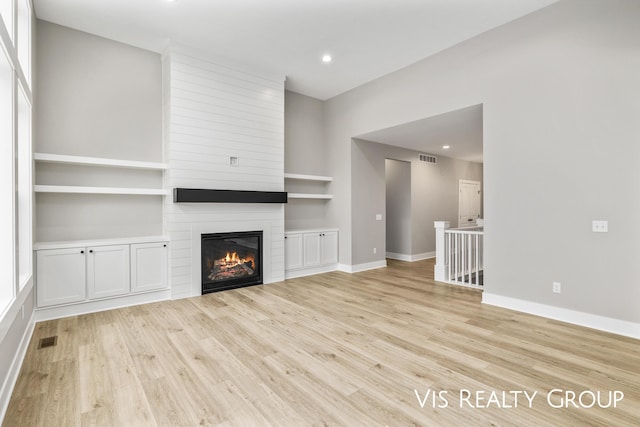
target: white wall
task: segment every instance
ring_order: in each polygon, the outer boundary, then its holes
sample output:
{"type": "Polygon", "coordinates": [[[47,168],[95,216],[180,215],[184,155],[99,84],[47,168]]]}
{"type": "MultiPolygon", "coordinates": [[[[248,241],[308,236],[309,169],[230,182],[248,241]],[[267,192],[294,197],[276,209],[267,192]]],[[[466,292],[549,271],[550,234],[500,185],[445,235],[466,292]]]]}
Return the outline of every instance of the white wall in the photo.
{"type": "Polygon", "coordinates": [[[326,138],[336,203],[330,204],[329,217],[339,223],[341,231],[341,264],[376,262],[383,256],[371,254],[371,246],[384,243],[384,227],[371,219],[384,208],[383,185],[365,153],[360,153],[352,136],[481,103],[484,107],[484,177],[486,232],[485,293],[632,322],[640,322],[640,290],[634,278],[640,276],[640,248],[631,236],[640,235],[640,198],[632,196],[639,192],[640,170],[636,164],[639,157],[640,117],[640,31],[640,2],[628,0],[565,0],[479,36],[411,66],[329,100],[325,105],[326,138]],[[609,219],[609,234],[591,233],[592,219],[609,219]],[[551,293],[551,281],[562,282],[562,294],[551,293]]]}
{"type": "MultiPolygon", "coordinates": [[[[165,187],[169,189],[178,187],[212,189],[267,191],[284,191],[284,77],[273,77],[232,65],[227,61],[182,47],[172,46],[163,57],[165,134],[165,159],[169,164],[169,170],[165,172],[165,187]],[[229,156],[239,157],[239,167],[232,167],[229,163],[229,156]]],[[[173,298],[197,295],[201,293],[200,262],[200,234],[205,233],[263,230],[263,281],[267,283],[284,280],[284,206],[280,204],[174,203],[169,196],[165,204],[166,230],[170,236],[170,273],[173,298]]]]}

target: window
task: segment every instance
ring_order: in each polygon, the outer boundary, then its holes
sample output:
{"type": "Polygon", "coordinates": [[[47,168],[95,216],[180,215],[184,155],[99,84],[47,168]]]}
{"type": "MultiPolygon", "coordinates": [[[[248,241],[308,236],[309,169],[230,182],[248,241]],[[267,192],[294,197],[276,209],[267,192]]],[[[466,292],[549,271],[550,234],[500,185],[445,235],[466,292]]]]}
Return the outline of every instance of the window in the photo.
{"type": "Polygon", "coordinates": [[[16,240],[18,244],[18,269],[19,289],[23,288],[29,280],[32,270],[32,168],[31,117],[31,105],[23,88],[20,84],[17,93],[18,102],[17,151],[17,174],[17,210],[16,219],[17,225],[16,229],[17,233],[16,240]]]}
{"type": "Polygon", "coordinates": [[[14,72],[9,60],[4,51],[0,48],[0,229],[0,312],[1,314],[13,298],[15,293],[14,266],[14,225],[13,221],[14,215],[14,185],[13,120],[13,111],[14,99],[13,95],[14,79],[14,72]]]}
{"type": "Polygon", "coordinates": [[[13,23],[14,17],[13,10],[13,6],[14,0],[0,0],[0,15],[2,15],[2,22],[11,42],[13,39],[13,23]]]}
{"type": "MultiPolygon", "coordinates": [[[[26,284],[31,281],[33,267],[32,262],[33,231],[32,226],[33,187],[32,178],[32,108],[30,82],[32,9],[30,0],[0,0],[0,196],[0,321],[2,320],[26,284]]],[[[1,332],[7,328],[0,328],[1,332]]]]}

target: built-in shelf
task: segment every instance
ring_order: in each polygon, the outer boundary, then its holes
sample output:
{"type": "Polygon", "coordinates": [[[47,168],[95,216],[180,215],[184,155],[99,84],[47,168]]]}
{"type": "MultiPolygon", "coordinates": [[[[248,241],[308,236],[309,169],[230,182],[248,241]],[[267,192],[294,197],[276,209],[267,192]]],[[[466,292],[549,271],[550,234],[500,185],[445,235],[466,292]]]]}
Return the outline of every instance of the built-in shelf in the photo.
{"type": "Polygon", "coordinates": [[[299,180],[316,181],[330,182],[333,181],[333,178],[328,176],[324,176],[310,175],[301,174],[285,173],[284,176],[285,179],[299,180]]]}
{"type": "Polygon", "coordinates": [[[62,193],[85,194],[109,194],[132,195],[156,195],[163,196],[167,195],[167,191],[163,189],[147,188],[135,188],[113,187],[101,187],[79,186],[44,185],[35,185],[33,190],[37,193],[62,193]]]}
{"type": "Polygon", "coordinates": [[[288,198],[291,199],[317,199],[328,200],[333,198],[333,196],[328,194],[323,194],[301,193],[288,193],[288,198]]]}
{"type": "Polygon", "coordinates": [[[64,164],[88,165],[136,169],[159,170],[167,170],[167,163],[150,162],[126,160],[101,158],[66,155],[43,153],[34,153],[34,160],[38,162],[43,162],[64,164]]]}
{"type": "Polygon", "coordinates": [[[117,245],[126,244],[139,244],[159,242],[169,242],[170,240],[169,236],[158,235],[156,236],[137,236],[133,237],[111,238],[100,239],[78,240],[43,242],[35,242],[33,249],[36,250],[63,249],[81,247],[117,245]]]}

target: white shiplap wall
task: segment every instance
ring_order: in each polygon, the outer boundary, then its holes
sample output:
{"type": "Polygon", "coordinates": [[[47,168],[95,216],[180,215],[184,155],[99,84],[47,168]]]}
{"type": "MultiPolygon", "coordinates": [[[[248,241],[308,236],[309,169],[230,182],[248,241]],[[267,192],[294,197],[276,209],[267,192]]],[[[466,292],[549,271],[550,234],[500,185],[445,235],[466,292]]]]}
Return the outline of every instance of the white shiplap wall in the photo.
{"type": "MultiPolygon", "coordinates": [[[[170,189],[177,187],[266,191],[284,191],[284,78],[270,77],[181,47],[171,46],[163,58],[163,72],[165,160],[170,166],[165,175],[165,188],[170,189]],[[229,156],[239,157],[239,166],[235,167],[229,165],[229,156]]],[[[263,281],[268,283],[284,280],[284,204],[174,204],[171,196],[167,197],[164,211],[165,229],[171,238],[170,251],[170,273],[173,298],[200,295],[200,234],[205,233],[263,230],[263,281]]]]}

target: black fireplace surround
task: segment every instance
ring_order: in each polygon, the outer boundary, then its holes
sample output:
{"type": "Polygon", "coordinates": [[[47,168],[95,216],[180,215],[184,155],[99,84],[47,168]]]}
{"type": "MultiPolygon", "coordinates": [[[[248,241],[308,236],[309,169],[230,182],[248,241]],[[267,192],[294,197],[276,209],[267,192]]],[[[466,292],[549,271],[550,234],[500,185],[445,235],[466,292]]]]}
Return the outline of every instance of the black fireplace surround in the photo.
{"type": "Polygon", "coordinates": [[[251,231],[249,232],[238,232],[202,234],[201,245],[202,294],[259,284],[263,284],[262,263],[262,257],[263,235],[262,231],[251,231]]]}

